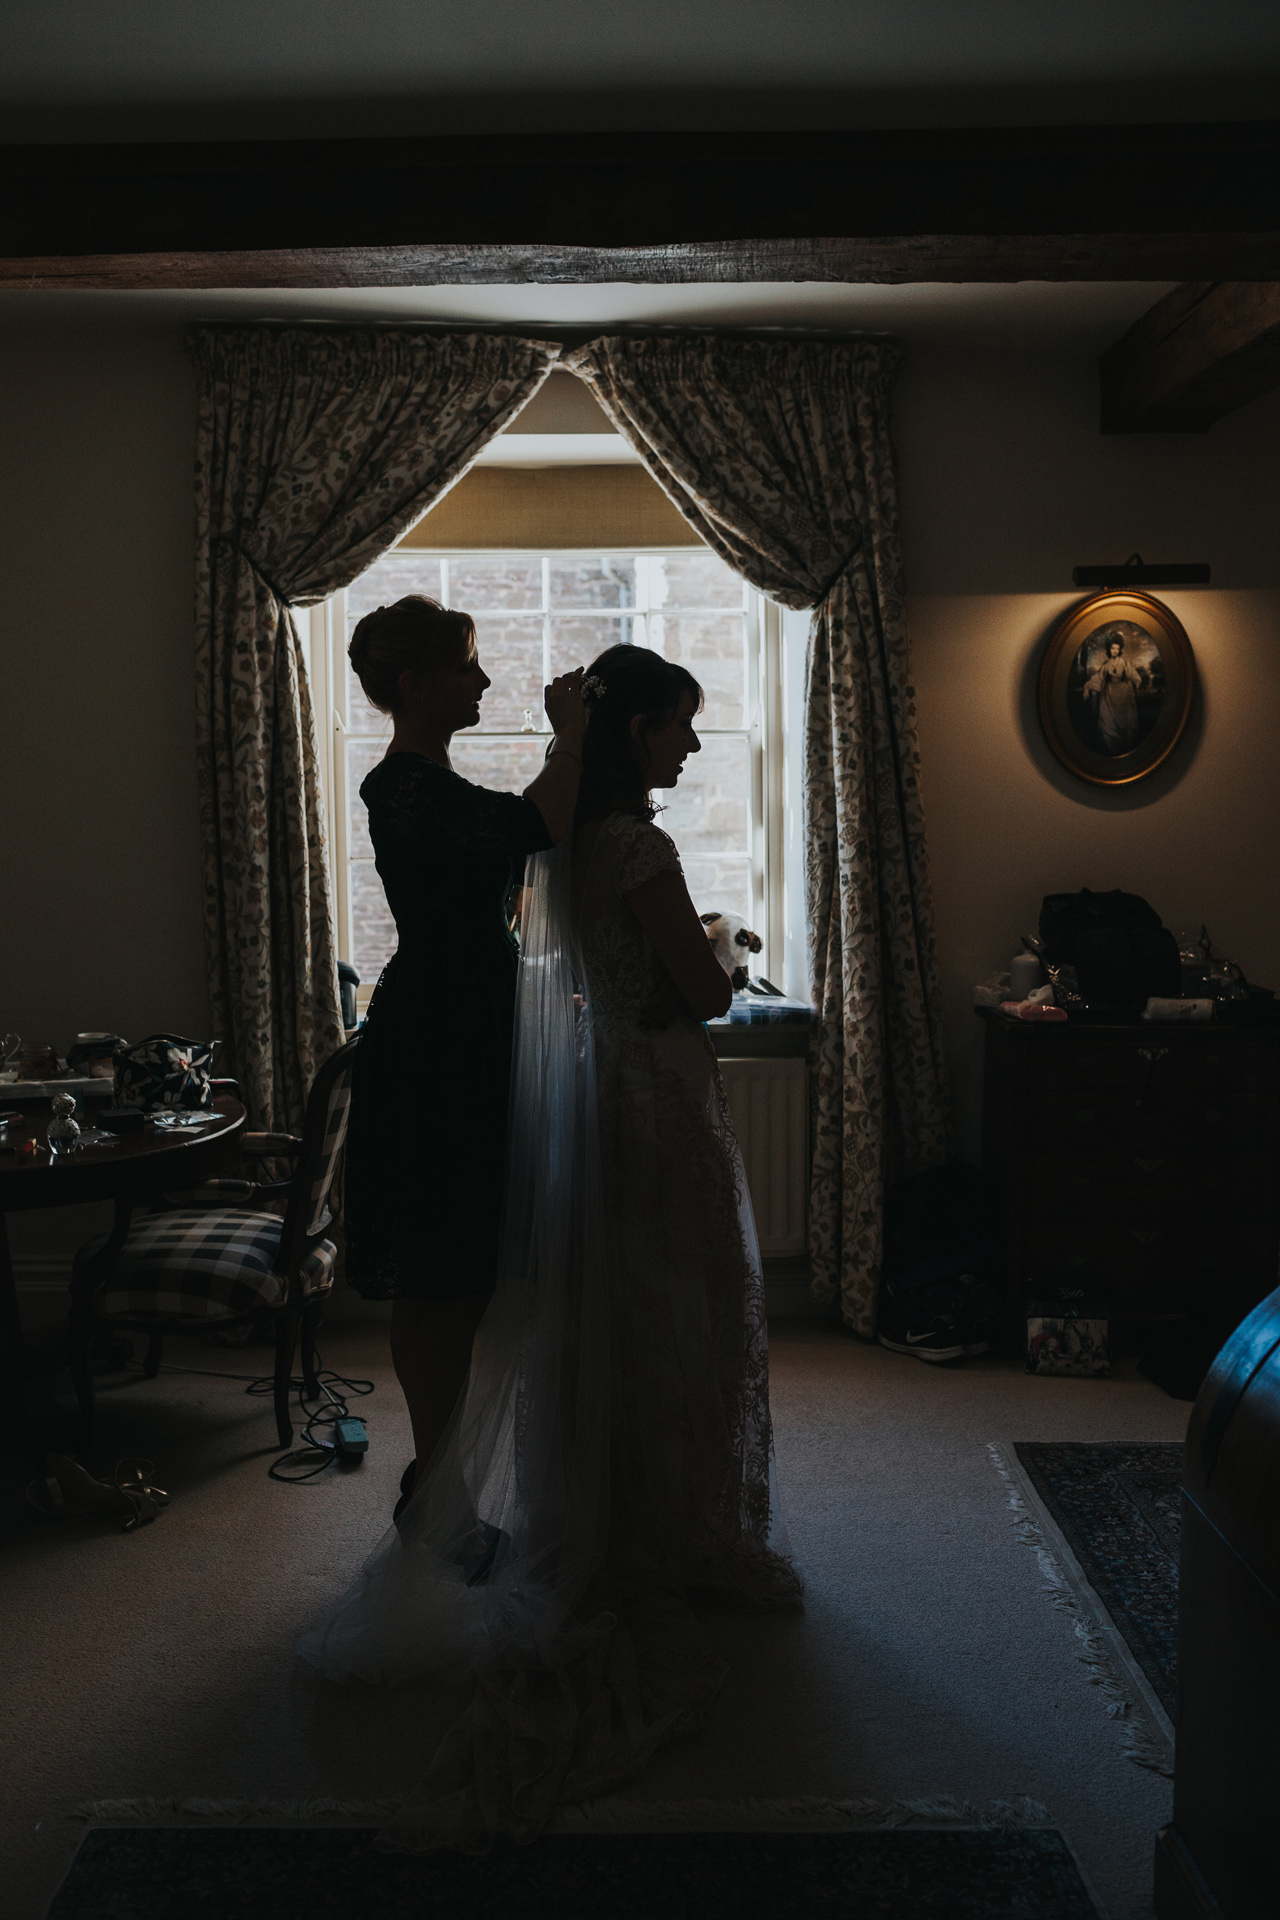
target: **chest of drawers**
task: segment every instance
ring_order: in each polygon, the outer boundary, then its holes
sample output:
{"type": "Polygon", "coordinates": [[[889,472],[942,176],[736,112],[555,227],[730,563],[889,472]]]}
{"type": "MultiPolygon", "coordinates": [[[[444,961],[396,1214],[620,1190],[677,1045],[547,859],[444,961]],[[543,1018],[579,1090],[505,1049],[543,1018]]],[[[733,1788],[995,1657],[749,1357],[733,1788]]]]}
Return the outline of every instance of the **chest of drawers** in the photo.
{"type": "Polygon", "coordinates": [[[1032,1024],[985,1011],[983,1166],[1002,1215],[1004,1279],[1010,1342],[1016,1342],[1027,1299],[1069,1283],[1108,1301],[1116,1319],[1155,1320],[1192,1314],[1231,1326],[1275,1288],[1280,1244],[1280,1027],[1032,1024]]]}

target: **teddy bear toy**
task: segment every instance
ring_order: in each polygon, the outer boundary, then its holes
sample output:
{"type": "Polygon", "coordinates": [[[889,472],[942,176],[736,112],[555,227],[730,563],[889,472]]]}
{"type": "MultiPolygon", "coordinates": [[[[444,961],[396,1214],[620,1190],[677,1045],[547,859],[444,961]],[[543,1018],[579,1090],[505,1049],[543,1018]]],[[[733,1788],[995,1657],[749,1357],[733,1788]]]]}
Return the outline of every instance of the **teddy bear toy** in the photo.
{"type": "Polygon", "coordinates": [[[731,919],[722,911],[703,913],[700,917],[717,960],[730,977],[735,991],[745,989],[748,983],[749,975],[745,960],[746,954],[757,954],[762,951],[763,941],[755,932],[741,927],[734,929],[731,919]]]}

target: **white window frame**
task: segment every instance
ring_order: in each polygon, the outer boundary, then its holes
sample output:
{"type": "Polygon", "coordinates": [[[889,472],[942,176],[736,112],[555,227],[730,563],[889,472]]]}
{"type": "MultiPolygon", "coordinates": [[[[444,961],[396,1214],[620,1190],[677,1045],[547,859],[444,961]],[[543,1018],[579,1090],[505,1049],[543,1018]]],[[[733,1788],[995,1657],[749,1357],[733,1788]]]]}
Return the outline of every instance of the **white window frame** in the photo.
{"type": "MultiPolygon", "coordinates": [[[[788,661],[788,616],[761,593],[746,589],[747,638],[744,728],[713,730],[717,736],[747,738],[751,765],[750,833],[753,915],[764,946],[758,971],[788,992],[807,992],[802,944],[797,954],[796,899],[797,857],[803,838],[795,813],[799,736],[791,698],[794,670],[788,661]]],[[[339,958],[348,959],[352,951],[352,906],[345,741],[348,731],[346,655],[346,592],[342,589],[312,608],[302,635],[316,728],[320,779],[325,805],[331,893],[339,958]]],[[[556,549],[543,556],[544,678],[548,667],[551,617],[547,579],[551,557],[599,557],[596,549],[556,549]]],[[[529,549],[460,550],[457,559],[485,556],[530,558],[529,549]]],[[[467,730],[493,740],[526,740],[528,730],[467,730]]],[[[377,982],[363,979],[357,991],[357,1008],[363,1012],[377,982]]],[[[447,564],[453,553],[423,550],[445,565],[441,591],[447,605],[447,564]]],[[[638,559],[678,550],[663,548],[625,548],[638,559]]],[[[638,591],[634,614],[644,617],[657,610],[638,591]]],[[[534,732],[546,732],[545,714],[538,712],[534,732]]]]}

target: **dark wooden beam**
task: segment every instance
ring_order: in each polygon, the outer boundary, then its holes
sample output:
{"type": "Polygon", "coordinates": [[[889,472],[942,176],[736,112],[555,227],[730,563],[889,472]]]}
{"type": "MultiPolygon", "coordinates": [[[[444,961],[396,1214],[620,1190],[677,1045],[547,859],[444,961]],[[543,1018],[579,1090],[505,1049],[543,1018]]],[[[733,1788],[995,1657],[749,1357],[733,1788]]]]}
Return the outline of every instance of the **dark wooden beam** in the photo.
{"type": "Polygon", "coordinates": [[[850,239],[711,241],[639,248],[585,248],[527,245],[326,248],[53,256],[0,259],[0,288],[53,289],[308,288],[510,284],[825,282],[859,283],[1060,281],[1129,279],[1167,281],[1195,265],[1206,271],[1228,258],[1236,268],[1280,275],[1280,237],[1232,236],[1211,241],[1200,235],[1117,234],[1100,241],[1094,236],[911,235],[850,239]]]}
{"type": "Polygon", "coordinates": [[[50,287],[360,285],[539,280],[923,280],[1280,278],[1280,122],[1219,125],[786,133],[443,136],[434,139],[72,147],[0,147],[0,284],[50,287]]]}
{"type": "Polygon", "coordinates": [[[1139,319],[1100,359],[1102,432],[1202,432],[1220,418],[1280,384],[1280,279],[1266,281],[1192,282],[1177,287],[1139,319]]]}

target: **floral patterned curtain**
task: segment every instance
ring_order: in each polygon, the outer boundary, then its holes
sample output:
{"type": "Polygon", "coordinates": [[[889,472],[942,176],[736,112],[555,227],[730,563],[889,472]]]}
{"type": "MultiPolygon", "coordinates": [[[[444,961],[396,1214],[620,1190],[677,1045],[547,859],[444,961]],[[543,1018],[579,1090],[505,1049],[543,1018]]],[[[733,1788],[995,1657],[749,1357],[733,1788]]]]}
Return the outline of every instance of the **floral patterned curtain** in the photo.
{"type": "Polygon", "coordinates": [[[822,1299],[840,1298],[844,1319],[860,1335],[874,1333],[885,1181],[939,1164],[948,1156],[950,1127],[907,636],[890,427],[890,387],[899,359],[896,349],[868,342],[751,341],[699,336],[598,339],[566,357],[696,531],[751,584],[785,606],[814,609],[807,684],[806,773],[808,922],[818,1025],[810,1236],[814,1291],[822,1299]]]}
{"type": "Polygon", "coordinates": [[[299,1128],[314,1072],[343,1039],[312,710],[292,607],[319,601],[352,581],[428,510],[540,385],[558,355],[554,345],[495,336],[297,329],[201,329],[190,338],[199,384],[196,480],[197,574],[197,741],[207,953],[212,1013],[227,1070],[238,1077],[256,1123],[272,1130],[299,1128]]]}

